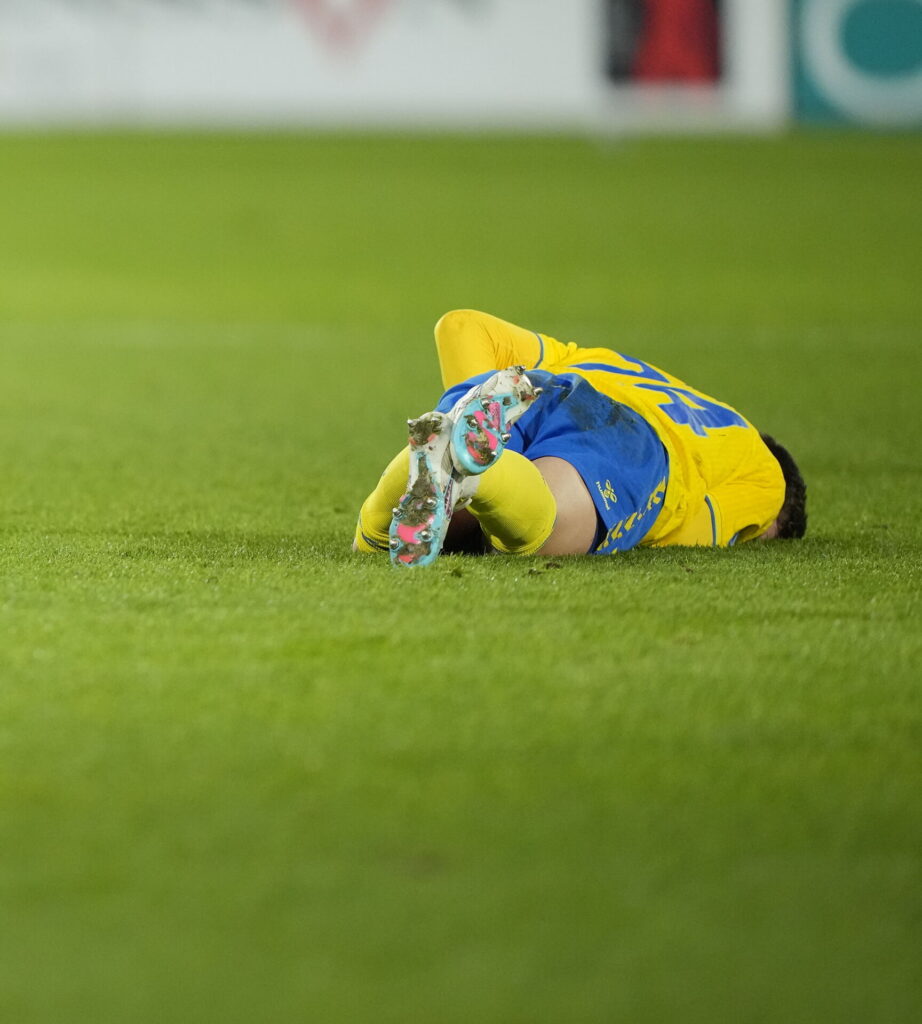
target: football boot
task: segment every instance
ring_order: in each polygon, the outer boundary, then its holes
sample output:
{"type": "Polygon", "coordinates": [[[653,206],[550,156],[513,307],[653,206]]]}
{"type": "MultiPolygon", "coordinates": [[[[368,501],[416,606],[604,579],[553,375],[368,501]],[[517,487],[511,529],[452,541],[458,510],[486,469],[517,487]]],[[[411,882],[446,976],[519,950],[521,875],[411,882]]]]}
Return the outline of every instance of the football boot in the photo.
{"type": "Polygon", "coordinates": [[[526,377],[523,366],[500,371],[472,388],[446,413],[433,411],[407,421],[409,432],[409,475],[406,491],[394,509],[389,532],[390,557],[394,566],[410,568],[429,565],[439,556],[453,511],[469,503],[477,484],[476,477],[496,461],[511,438],[510,429],[542,392],[526,377]]]}

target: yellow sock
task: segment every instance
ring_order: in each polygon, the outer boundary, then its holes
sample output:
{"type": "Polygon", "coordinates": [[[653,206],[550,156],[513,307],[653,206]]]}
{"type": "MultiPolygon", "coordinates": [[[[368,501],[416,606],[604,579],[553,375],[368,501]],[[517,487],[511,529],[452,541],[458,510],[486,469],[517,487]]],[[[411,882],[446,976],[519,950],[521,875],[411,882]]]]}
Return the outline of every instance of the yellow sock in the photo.
{"type": "Polygon", "coordinates": [[[394,509],[405,492],[409,473],[409,448],[404,448],[387,466],[373,491],[365,501],[360,511],[355,533],[355,547],[357,551],[368,553],[388,549],[389,529],[394,509]]]}
{"type": "MultiPolygon", "coordinates": [[[[544,544],[554,527],[556,516],[555,499],[537,468],[521,454],[506,450],[495,464],[479,476],[477,490],[468,506],[486,532],[494,548],[505,553],[525,555],[533,554],[544,544]]],[[[404,448],[387,466],[373,491],[362,505],[355,532],[355,549],[367,553],[388,549],[389,529],[394,509],[405,492],[409,471],[409,448],[404,448]]]]}
{"type": "Polygon", "coordinates": [[[494,548],[505,553],[524,555],[534,554],[544,543],[552,532],[556,517],[556,502],[542,475],[534,465],[519,453],[506,450],[495,464],[482,474],[478,488],[470,504],[470,509],[488,535],[494,548]]]}

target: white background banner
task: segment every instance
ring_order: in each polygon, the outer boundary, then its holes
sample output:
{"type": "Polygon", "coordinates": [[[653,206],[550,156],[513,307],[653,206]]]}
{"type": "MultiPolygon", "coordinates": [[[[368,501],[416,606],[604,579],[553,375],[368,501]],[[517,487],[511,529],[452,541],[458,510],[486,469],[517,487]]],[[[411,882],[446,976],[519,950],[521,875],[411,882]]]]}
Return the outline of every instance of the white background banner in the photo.
{"type": "Polygon", "coordinates": [[[783,5],[753,0],[725,0],[725,76],[721,87],[695,90],[654,90],[612,85],[602,73],[602,4],[597,0],[0,0],[0,123],[56,123],[413,126],[563,128],[639,123],[776,125],[786,114],[783,5]]]}

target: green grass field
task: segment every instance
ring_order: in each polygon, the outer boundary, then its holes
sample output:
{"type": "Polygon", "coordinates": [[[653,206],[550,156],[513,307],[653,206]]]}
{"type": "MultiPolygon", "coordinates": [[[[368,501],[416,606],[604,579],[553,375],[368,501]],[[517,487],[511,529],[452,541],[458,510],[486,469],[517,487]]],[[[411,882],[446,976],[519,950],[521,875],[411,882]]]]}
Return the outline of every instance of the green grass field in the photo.
{"type": "Polygon", "coordinates": [[[908,1024],[919,1019],[922,815],[920,376],[922,372],[922,138],[827,134],[768,139],[634,140],[83,135],[0,136],[0,1020],[14,1024],[310,1021],[325,1024],[608,1024],[908,1024]],[[403,420],[432,406],[439,389],[430,328],[447,308],[478,307],[557,336],[632,352],[731,402],[794,451],[811,488],[808,539],[732,550],[638,551],[613,559],[446,559],[408,574],[348,552],[357,507],[404,436],[403,420]]]}

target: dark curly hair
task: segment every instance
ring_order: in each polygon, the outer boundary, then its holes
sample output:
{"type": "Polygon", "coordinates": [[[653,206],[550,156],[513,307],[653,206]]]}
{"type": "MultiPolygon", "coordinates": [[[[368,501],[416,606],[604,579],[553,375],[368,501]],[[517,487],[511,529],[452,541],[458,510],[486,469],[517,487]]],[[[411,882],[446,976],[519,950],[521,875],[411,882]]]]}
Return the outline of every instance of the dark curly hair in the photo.
{"type": "Polygon", "coordinates": [[[779,538],[800,538],[805,535],[807,523],[807,512],[806,507],[807,489],[806,484],[791,454],[771,436],[761,433],[762,440],[781,466],[785,482],[785,495],[782,507],[777,518],[779,538]]]}

